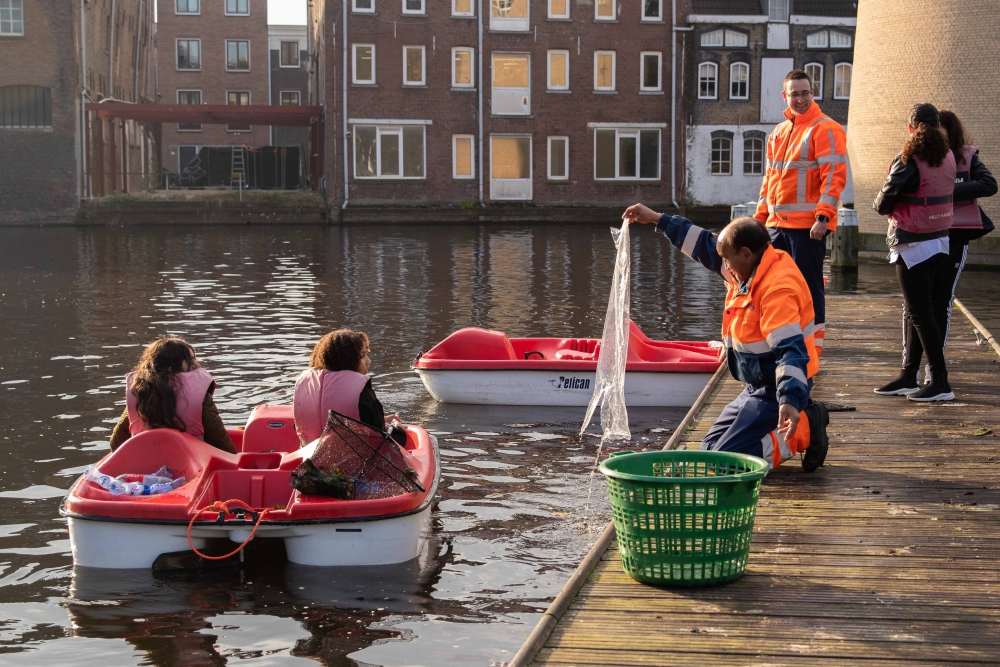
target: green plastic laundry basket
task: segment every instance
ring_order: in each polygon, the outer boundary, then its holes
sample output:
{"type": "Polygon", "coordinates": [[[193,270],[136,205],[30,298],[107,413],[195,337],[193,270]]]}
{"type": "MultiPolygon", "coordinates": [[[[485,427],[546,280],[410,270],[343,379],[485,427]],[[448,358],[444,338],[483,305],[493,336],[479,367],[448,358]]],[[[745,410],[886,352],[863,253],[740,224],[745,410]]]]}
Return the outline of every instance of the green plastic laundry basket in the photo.
{"type": "Polygon", "coordinates": [[[758,457],[728,452],[675,450],[644,452],[617,452],[600,464],[600,470],[606,477],[623,568],[632,578],[644,583],[671,586],[706,586],[734,580],[742,576],[747,564],[760,485],[768,470],[768,462],[758,457]]]}

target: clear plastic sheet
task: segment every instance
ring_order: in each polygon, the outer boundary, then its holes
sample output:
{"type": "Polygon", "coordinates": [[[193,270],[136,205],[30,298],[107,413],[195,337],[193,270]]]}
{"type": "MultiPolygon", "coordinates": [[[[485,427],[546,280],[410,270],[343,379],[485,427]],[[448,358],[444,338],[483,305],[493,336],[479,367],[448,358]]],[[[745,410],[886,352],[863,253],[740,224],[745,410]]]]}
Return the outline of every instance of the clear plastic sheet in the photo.
{"type": "Polygon", "coordinates": [[[594,394],[588,406],[580,433],[582,436],[589,425],[596,406],[601,405],[602,442],[612,440],[630,440],[630,434],[624,392],[625,370],[629,341],[630,301],[630,255],[628,222],[623,224],[620,230],[611,229],[617,252],[614,274],[597,366],[594,394]]]}

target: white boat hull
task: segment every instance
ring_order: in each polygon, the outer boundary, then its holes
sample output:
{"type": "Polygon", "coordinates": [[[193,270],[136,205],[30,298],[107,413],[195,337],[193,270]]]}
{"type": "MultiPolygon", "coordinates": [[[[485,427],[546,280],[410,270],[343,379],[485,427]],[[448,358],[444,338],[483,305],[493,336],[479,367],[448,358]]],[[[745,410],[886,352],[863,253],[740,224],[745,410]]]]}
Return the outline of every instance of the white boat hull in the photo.
{"type": "MultiPolygon", "coordinates": [[[[564,372],[544,370],[440,370],[417,368],[416,370],[428,391],[438,401],[447,403],[532,406],[587,406],[594,392],[595,372],[564,372]]],[[[710,373],[640,372],[627,372],[625,382],[625,400],[628,407],[667,407],[690,408],[710,379],[710,373]]]]}

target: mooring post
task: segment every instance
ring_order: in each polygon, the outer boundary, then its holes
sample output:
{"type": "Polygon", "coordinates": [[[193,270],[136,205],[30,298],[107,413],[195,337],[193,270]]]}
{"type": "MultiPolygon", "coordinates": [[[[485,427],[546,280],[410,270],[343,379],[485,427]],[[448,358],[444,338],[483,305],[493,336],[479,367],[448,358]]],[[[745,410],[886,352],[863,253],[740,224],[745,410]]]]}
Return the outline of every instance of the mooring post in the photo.
{"type": "Polygon", "coordinates": [[[842,269],[852,269],[858,267],[858,231],[857,212],[852,209],[839,208],[838,213],[838,221],[836,230],[829,237],[831,256],[830,266],[835,268],[842,269]]]}

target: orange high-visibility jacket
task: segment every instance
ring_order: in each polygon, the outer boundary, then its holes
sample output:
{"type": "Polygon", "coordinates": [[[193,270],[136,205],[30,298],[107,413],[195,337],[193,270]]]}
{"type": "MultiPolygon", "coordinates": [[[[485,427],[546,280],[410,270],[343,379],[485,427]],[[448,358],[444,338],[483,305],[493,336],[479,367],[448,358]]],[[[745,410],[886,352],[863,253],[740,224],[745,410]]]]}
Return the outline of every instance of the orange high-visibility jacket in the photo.
{"type": "Polygon", "coordinates": [[[846,183],[848,162],[845,131],[841,125],[823,114],[815,101],[805,114],[794,116],[786,109],[784,113],[788,120],[778,125],[772,132],[768,140],[766,153],[767,165],[754,218],[770,227],[810,229],[820,214],[828,217],[831,232],[836,228],[838,199],[846,183]]]}

